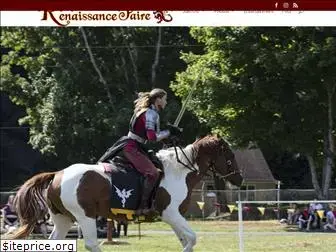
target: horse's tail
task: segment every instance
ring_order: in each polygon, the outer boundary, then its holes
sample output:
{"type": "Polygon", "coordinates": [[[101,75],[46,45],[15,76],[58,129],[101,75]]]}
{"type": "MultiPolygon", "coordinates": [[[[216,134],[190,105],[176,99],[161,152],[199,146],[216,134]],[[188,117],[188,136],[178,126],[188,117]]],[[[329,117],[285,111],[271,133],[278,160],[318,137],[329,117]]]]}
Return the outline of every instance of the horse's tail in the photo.
{"type": "Polygon", "coordinates": [[[14,199],[14,206],[17,213],[20,224],[20,227],[11,235],[11,239],[18,239],[27,237],[33,230],[38,220],[44,218],[48,211],[46,199],[44,192],[51,180],[53,179],[56,172],[44,172],[46,173],[41,173],[34,176],[28,180],[21,186],[16,195],[14,199]]]}

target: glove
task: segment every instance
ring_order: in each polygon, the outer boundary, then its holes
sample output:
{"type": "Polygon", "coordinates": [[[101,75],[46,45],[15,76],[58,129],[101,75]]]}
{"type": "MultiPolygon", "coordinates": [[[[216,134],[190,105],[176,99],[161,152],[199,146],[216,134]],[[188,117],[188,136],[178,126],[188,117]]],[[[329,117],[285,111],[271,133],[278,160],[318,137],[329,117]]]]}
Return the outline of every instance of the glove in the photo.
{"type": "Polygon", "coordinates": [[[171,136],[180,137],[182,135],[183,129],[173,125],[169,123],[168,122],[167,127],[170,132],[171,136]]]}

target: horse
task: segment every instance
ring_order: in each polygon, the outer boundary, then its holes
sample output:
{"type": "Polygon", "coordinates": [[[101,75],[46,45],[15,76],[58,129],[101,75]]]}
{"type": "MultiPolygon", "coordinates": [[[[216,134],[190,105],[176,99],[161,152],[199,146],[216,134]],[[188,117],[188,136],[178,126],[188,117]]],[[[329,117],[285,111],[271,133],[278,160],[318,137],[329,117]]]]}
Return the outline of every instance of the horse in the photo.
{"type": "MultiPolygon", "coordinates": [[[[107,173],[103,163],[93,164],[76,163],[60,171],[38,173],[21,185],[16,195],[15,205],[21,225],[18,231],[14,234],[13,239],[21,239],[28,236],[37,220],[44,216],[48,210],[55,226],[48,239],[64,239],[73,223],[77,222],[82,230],[86,249],[93,252],[101,252],[97,237],[96,220],[97,216],[114,219],[118,219],[121,215],[111,212],[111,188],[113,188],[113,174],[107,173]],[[46,207],[41,207],[42,202],[46,207]]],[[[161,161],[163,168],[163,174],[156,190],[154,201],[154,206],[161,220],[171,226],[182,246],[184,252],[191,252],[196,242],[196,235],[183,216],[187,211],[193,188],[208,172],[212,172],[235,185],[240,186],[243,180],[232,150],[226,140],[214,135],[208,135],[196,140],[192,143],[180,148],[174,147],[160,150],[154,154],[161,161]]]]}

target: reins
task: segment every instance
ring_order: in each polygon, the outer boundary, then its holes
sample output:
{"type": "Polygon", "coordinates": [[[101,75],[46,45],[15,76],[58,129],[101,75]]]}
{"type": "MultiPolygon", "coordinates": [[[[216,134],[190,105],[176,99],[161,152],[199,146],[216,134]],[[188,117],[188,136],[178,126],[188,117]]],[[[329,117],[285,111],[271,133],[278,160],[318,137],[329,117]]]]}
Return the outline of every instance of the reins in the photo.
{"type": "MultiPolygon", "coordinates": [[[[191,171],[196,172],[200,174],[200,172],[199,170],[195,168],[193,164],[185,153],[183,149],[179,144],[178,146],[174,140],[173,145],[176,156],[177,162],[181,164],[191,171]],[[179,159],[177,148],[179,148],[183,155],[185,157],[188,162],[188,164],[186,164],[179,159]]],[[[235,174],[239,173],[238,171],[234,171],[229,173],[225,175],[223,175],[217,172],[214,168],[214,164],[210,164],[209,167],[209,169],[205,172],[201,174],[210,176],[209,171],[210,171],[216,176],[220,179],[224,180],[228,177],[235,174]]]]}
{"type": "Polygon", "coordinates": [[[181,164],[187,168],[188,169],[194,172],[199,172],[194,166],[193,164],[185,153],[183,149],[180,145],[176,145],[175,142],[173,143],[176,156],[177,162],[181,164]],[[180,160],[178,155],[177,148],[177,147],[179,148],[184,156],[187,160],[189,164],[189,165],[186,164],[180,160]]]}
{"type": "Polygon", "coordinates": [[[216,176],[220,179],[223,179],[224,180],[228,177],[234,175],[241,172],[235,171],[231,172],[225,175],[223,175],[212,169],[211,170],[215,176],[216,176]]]}

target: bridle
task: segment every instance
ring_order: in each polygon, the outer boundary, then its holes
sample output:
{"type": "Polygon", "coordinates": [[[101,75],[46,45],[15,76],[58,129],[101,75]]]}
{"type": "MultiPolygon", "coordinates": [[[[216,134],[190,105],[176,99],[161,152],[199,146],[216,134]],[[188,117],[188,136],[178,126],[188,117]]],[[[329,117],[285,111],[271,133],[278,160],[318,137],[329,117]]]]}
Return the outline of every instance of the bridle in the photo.
{"type": "MultiPolygon", "coordinates": [[[[212,174],[220,179],[225,180],[226,180],[227,177],[237,174],[241,174],[241,172],[235,170],[225,175],[223,175],[215,170],[215,162],[213,161],[208,165],[208,169],[204,172],[200,172],[194,165],[185,153],[182,147],[174,142],[173,141],[173,146],[176,156],[177,162],[181,164],[188,169],[193,172],[197,172],[197,174],[200,174],[204,176],[208,175],[209,176],[210,175],[209,172],[212,172],[212,174]],[[189,164],[186,164],[179,159],[177,148],[179,148],[183,155],[186,159],[188,163],[189,164]]],[[[232,161],[231,160],[227,160],[227,166],[231,166],[232,165],[232,161]]],[[[193,156],[195,155],[195,151],[193,149],[193,156]]]]}
{"type": "MultiPolygon", "coordinates": [[[[212,172],[214,176],[218,177],[219,179],[226,180],[227,177],[237,174],[241,174],[241,172],[239,171],[233,171],[225,175],[223,175],[216,171],[214,167],[214,164],[210,166],[209,171],[211,171],[212,172]]],[[[207,170],[206,175],[208,172],[207,170]]]]}

